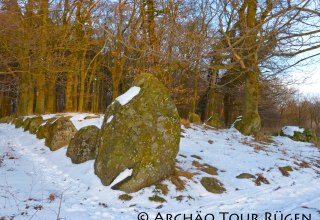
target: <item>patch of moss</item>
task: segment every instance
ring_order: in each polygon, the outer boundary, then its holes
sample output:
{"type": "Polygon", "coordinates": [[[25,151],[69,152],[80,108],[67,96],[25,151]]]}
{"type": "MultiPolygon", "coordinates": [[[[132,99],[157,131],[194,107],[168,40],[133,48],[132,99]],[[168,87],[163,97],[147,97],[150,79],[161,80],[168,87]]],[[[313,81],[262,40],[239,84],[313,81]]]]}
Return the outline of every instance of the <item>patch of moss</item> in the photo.
{"type": "Polygon", "coordinates": [[[247,173],[241,173],[240,175],[236,176],[236,178],[241,179],[250,179],[250,178],[254,179],[256,177],[254,175],[247,173]]]}
{"type": "Polygon", "coordinates": [[[133,197],[128,194],[123,194],[118,197],[118,198],[123,201],[130,201],[133,197]]]}
{"type": "Polygon", "coordinates": [[[213,175],[218,175],[218,169],[215,167],[208,164],[202,164],[197,161],[194,161],[193,160],[192,165],[196,167],[200,170],[208,174],[213,175]]]}
{"type": "Polygon", "coordinates": [[[178,195],[180,196],[175,197],[177,201],[181,202],[183,200],[184,196],[182,195],[178,195]]]}
{"type": "Polygon", "coordinates": [[[217,168],[207,164],[205,164],[205,165],[201,170],[206,173],[212,175],[218,175],[217,171],[219,170],[217,168]]]}
{"type": "Polygon", "coordinates": [[[149,197],[150,202],[151,201],[156,202],[163,203],[167,202],[164,198],[157,195],[153,195],[155,196],[149,197]]]}
{"type": "Polygon", "coordinates": [[[213,193],[217,194],[221,194],[226,191],[226,190],[223,185],[220,181],[214,178],[210,177],[203,177],[200,182],[207,191],[213,193]]]}
{"type": "Polygon", "coordinates": [[[201,160],[202,160],[202,157],[201,157],[197,155],[191,155],[191,157],[201,160]]]}

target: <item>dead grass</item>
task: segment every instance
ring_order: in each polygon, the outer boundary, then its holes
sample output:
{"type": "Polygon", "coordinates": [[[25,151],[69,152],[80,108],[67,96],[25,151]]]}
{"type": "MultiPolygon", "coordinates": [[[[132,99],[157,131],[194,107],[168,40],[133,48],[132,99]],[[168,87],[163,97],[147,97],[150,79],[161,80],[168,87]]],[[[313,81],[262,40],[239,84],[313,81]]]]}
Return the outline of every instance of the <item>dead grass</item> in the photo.
{"type": "Polygon", "coordinates": [[[291,175],[290,174],[289,172],[294,170],[289,166],[285,166],[287,167],[279,167],[279,169],[282,175],[287,177],[291,175]]]}
{"type": "Polygon", "coordinates": [[[180,191],[185,190],[185,186],[186,182],[179,177],[184,177],[190,180],[192,180],[193,176],[197,173],[188,172],[190,171],[175,170],[175,171],[170,177],[171,182],[175,185],[177,191],[180,191]]]}
{"type": "Polygon", "coordinates": [[[187,171],[176,170],[175,173],[175,175],[184,177],[190,180],[192,180],[192,179],[195,174],[196,173],[192,173],[187,171]]]}
{"type": "Polygon", "coordinates": [[[155,186],[157,190],[162,191],[160,192],[164,195],[166,195],[170,192],[169,191],[168,185],[167,185],[163,183],[159,182],[160,183],[156,183],[155,186]]]}
{"type": "Polygon", "coordinates": [[[254,136],[255,141],[263,144],[269,144],[274,143],[274,140],[273,140],[271,135],[263,133],[259,133],[254,136]]]}
{"type": "Polygon", "coordinates": [[[258,174],[258,176],[255,181],[255,184],[258,186],[262,185],[260,184],[262,183],[266,184],[270,184],[268,180],[260,174],[258,174]]]}
{"type": "Polygon", "coordinates": [[[177,191],[181,191],[185,189],[185,182],[179,178],[179,176],[172,175],[170,178],[171,182],[175,185],[177,191]]]}
{"type": "Polygon", "coordinates": [[[56,199],[56,195],[53,193],[51,193],[48,198],[48,200],[50,203],[54,201],[56,199]]]}
{"type": "Polygon", "coordinates": [[[301,168],[310,168],[310,164],[309,163],[305,161],[301,161],[299,164],[299,162],[295,162],[293,163],[301,168]]]}
{"type": "Polygon", "coordinates": [[[197,161],[193,161],[192,164],[194,166],[199,170],[209,174],[212,175],[218,175],[217,171],[219,170],[215,167],[208,164],[202,164],[197,161]]]}

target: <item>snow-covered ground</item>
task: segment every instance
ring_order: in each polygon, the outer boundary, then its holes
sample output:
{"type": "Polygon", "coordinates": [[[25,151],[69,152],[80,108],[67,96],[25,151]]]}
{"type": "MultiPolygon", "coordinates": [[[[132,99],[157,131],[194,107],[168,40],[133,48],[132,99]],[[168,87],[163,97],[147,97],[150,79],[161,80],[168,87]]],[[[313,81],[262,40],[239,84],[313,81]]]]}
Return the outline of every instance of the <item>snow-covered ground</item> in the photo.
{"type": "MultiPolygon", "coordinates": [[[[130,194],[133,198],[129,201],[124,201],[117,198],[124,193],[102,185],[98,177],[94,175],[93,160],[79,165],[72,164],[70,159],[66,156],[66,147],[52,153],[45,145],[43,140],[37,139],[35,135],[24,132],[22,128],[15,129],[13,125],[0,124],[0,218],[13,219],[113,219],[127,220],[134,219],[147,219],[144,213],[138,216],[141,211],[149,215],[149,219],[169,219],[171,213],[177,220],[184,219],[196,219],[198,214],[204,219],[211,219],[214,214],[216,220],[223,220],[223,214],[218,212],[230,212],[224,220],[239,220],[236,215],[229,217],[232,213],[239,214],[255,213],[260,217],[256,220],[264,220],[266,212],[277,213],[277,218],[269,218],[273,220],[280,220],[280,214],[304,214],[314,220],[320,220],[320,150],[309,143],[295,142],[286,137],[273,137],[273,143],[257,143],[250,137],[243,136],[233,128],[226,130],[219,130],[207,129],[200,126],[193,126],[188,129],[183,128],[179,154],[177,158],[177,167],[185,171],[196,174],[191,180],[181,177],[186,183],[186,188],[181,191],[176,190],[175,185],[169,180],[162,181],[169,187],[169,193],[165,195],[161,194],[153,185],[136,193],[130,194]],[[211,175],[196,169],[194,160],[202,164],[208,164],[218,168],[218,175],[213,176],[222,182],[227,191],[222,194],[214,194],[207,192],[200,182],[200,178],[211,175]],[[239,179],[235,177],[242,173],[249,173],[263,176],[271,183],[257,186],[252,179],[239,179]],[[291,166],[293,170],[288,177],[282,175],[278,167],[291,166]],[[150,201],[149,197],[159,195],[167,201],[163,203],[150,201]]],[[[89,114],[73,113],[71,119],[77,129],[89,125],[101,126],[104,117],[83,120],[89,114]]],[[[46,115],[46,119],[55,115],[46,115]]]]}

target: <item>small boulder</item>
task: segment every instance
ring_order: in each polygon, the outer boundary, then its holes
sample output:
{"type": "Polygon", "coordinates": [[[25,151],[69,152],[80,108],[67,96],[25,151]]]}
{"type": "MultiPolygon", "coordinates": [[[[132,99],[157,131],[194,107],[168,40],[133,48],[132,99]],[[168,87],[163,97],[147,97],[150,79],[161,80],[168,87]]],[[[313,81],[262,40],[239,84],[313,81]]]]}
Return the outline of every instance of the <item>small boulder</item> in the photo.
{"type": "Polygon", "coordinates": [[[221,194],[226,191],[226,190],[223,185],[220,181],[214,178],[210,177],[203,177],[200,182],[207,191],[213,193],[217,194],[221,194]]]}
{"type": "Polygon", "coordinates": [[[15,124],[15,128],[19,128],[22,127],[23,123],[23,118],[22,117],[18,117],[13,120],[13,124],[15,124]]]}
{"type": "Polygon", "coordinates": [[[30,123],[32,120],[33,119],[29,117],[25,119],[22,126],[24,129],[24,131],[27,131],[29,128],[30,123]]]}
{"type": "Polygon", "coordinates": [[[37,131],[41,124],[44,122],[42,117],[40,116],[36,116],[38,117],[31,118],[31,119],[28,129],[31,134],[36,134],[37,131]]]}
{"type": "Polygon", "coordinates": [[[129,169],[133,172],[123,180],[116,184],[112,189],[118,189],[128,193],[135,192],[145,187],[152,185],[161,180],[171,175],[175,169],[175,159],[179,149],[180,135],[180,118],[176,106],[171,98],[167,89],[157,78],[150,74],[142,74],[136,78],[131,88],[124,94],[120,96],[107,108],[100,134],[101,134],[101,142],[95,162],[95,172],[101,180],[104,185],[109,185],[124,171],[129,169]]]}
{"type": "Polygon", "coordinates": [[[97,152],[99,140],[99,128],[95,126],[88,126],[80,129],[71,140],[69,145],[67,151],[66,155],[71,158],[72,162],[76,164],[82,163],[95,158],[97,152]]]}
{"type": "Polygon", "coordinates": [[[13,118],[10,116],[7,116],[0,118],[0,123],[7,123],[8,124],[12,122],[13,118]]]}
{"type": "Polygon", "coordinates": [[[77,131],[77,130],[73,124],[69,119],[65,117],[60,117],[62,118],[57,119],[50,127],[48,134],[48,136],[45,141],[46,146],[47,146],[53,151],[57,150],[64,146],[68,145],[70,141],[73,137],[77,131]]]}

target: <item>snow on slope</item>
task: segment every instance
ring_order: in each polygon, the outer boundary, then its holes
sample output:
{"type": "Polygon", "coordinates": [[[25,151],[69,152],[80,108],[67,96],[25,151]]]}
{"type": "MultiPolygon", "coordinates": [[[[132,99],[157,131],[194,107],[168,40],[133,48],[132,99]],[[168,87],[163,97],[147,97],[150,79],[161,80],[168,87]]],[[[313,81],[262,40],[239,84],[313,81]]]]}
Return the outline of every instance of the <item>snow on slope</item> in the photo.
{"type": "MultiPolygon", "coordinates": [[[[240,213],[259,213],[281,211],[285,213],[310,213],[314,220],[320,219],[320,154],[319,149],[307,143],[295,142],[286,137],[274,137],[274,143],[268,144],[257,143],[250,137],[243,136],[234,129],[222,130],[206,130],[199,126],[194,126],[190,129],[183,129],[177,165],[187,171],[197,173],[192,180],[181,178],[187,183],[184,191],[177,191],[172,183],[168,179],[163,182],[169,186],[169,193],[165,196],[156,191],[154,185],[131,195],[133,199],[129,201],[122,201],[117,198],[124,193],[102,185],[98,177],[94,175],[93,160],[79,165],[72,164],[70,159],[66,155],[66,147],[52,153],[44,144],[44,140],[39,140],[21,128],[15,130],[14,125],[0,124],[0,218],[13,216],[17,219],[55,219],[59,217],[63,219],[121,219],[126,220],[137,219],[139,212],[145,212],[149,214],[150,219],[155,219],[158,212],[177,214],[193,214],[195,219],[198,210],[204,213],[233,212],[240,213]],[[224,194],[213,194],[206,191],[200,184],[201,177],[210,175],[199,171],[192,165],[193,161],[209,164],[218,168],[218,176],[213,176],[222,182],[227,190],[224,194]],[[269,180],[269,185],[256,186],[252,180],[234,178],[244,172],[254,174],[261,174],[269,180]],[[277,167],[291,165],[294,169],[289,177],[283,177],[277,167]],[[156,202],[151,202],[148,198],[157,194],[167,201],[161,205],[156,202]],[[299,164],[309,164],[310,168],[302,168],[299,164]]],[[[72,121],[78,129],[91,124],[101,127],[103,117],[84,120],[89,114],[83,114],[71,113],[72,121]]]]}

